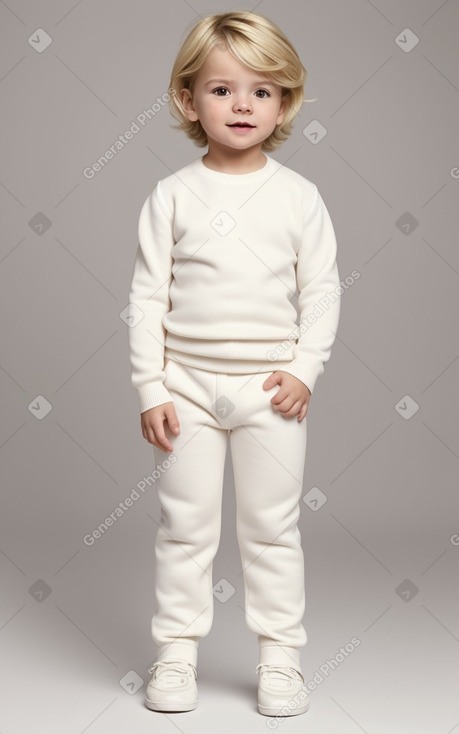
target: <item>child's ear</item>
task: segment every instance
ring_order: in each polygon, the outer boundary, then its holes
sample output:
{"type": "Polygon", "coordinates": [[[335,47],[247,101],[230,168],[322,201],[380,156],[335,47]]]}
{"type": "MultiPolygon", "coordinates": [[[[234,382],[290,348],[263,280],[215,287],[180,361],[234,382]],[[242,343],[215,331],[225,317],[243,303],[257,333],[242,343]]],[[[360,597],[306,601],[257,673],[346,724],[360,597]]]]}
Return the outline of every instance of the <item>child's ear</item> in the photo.
{"type": "Polygon", "coordinates": [[[194,108],[191,93],[189,89],[182,89],[180,92],[180,98],[183,107],[185,111],[186,115],[190,121],[198,121],[198,115],[194,108]]]}
{"type": "Polygon", "coordinates": [[[283,121],[289,105],[289,100],[288,95],[284,95],[281,100],[278,117],[276,123],[278,125],[282,124],[283,121]]]}

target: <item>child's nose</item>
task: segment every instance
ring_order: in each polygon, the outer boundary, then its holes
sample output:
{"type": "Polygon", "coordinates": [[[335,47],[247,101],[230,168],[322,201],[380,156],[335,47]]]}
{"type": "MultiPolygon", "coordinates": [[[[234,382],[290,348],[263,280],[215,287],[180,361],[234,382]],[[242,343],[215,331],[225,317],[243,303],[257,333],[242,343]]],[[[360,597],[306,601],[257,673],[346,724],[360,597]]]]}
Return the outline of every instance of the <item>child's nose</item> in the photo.
{"type": "Polygon", "coordinates": [[[240,95],[236,98],[234,106],[236,110],[245,110],[250,109],[251,105],[251,104],[248,98],[244,95],[240,95]]]}

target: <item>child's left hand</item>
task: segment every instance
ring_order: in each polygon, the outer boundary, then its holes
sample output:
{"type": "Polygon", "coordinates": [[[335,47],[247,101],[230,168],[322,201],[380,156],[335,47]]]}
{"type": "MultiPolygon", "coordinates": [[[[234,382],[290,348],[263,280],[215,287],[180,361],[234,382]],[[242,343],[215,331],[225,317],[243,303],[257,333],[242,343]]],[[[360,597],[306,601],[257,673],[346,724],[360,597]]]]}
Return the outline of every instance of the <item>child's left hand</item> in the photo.
{"type": "Polygon", "coordinates": [[[269,389],[279,383],[280,388],[270,401],[275,411],[280,412],[281,416],[285,418],[291,418],[298,414],[298,422],[302,421],[306,415],[311,394],[309,388],[300,380],[291,374],[281,370],[277,370],[263,382],[263,389],[269,389]]]}

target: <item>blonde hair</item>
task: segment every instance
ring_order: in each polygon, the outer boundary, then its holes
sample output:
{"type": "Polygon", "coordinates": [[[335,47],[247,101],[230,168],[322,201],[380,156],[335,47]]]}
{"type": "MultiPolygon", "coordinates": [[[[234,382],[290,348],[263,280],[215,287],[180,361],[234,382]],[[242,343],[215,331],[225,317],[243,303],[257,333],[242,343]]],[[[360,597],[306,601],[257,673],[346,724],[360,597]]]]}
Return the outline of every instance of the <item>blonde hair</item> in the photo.
{"type": "Polygon", "coordinates": [[[192,95],[195,77],[205,62],[211,50],[216,46],[226,48],[242,63],[257,71],[264,72],[282,88],[282,97],[287,97],[287,107],[283,122],[277,126],[268,138],[263,142],[262,150],[271,151],[280,146],[292,132],[292,123],[305,101],[314,101],[304,99],[303,86],[306,80],[307,73],[294,47],[278,27],[263,15],[247,11],[234,10],[220,14],[210,14],[202,18],[189,32],[178,53],[171,73],[168,103],[172,115],[179,120],[179,125],[171,125],[175,129],[183,130],[200,148],[208,144],[207,135],[199,120],[191,122],[186,115],[180,97],[181,89],[189,89],[192,95]]]}

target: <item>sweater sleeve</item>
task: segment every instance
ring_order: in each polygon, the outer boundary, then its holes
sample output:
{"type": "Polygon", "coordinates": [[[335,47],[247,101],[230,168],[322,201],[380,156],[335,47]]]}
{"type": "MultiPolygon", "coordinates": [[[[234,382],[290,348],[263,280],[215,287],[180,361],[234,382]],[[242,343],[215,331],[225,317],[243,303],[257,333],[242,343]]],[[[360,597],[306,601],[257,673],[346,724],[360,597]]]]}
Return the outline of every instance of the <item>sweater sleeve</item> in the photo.
{"type": "Polygon", "coordinates": [[[169,295],[169,289],[172,276],[172,248],[174,244],[172,215],[169,213],[161,193],[160,181],[141,208],[138,226],[138,235],[139,239],[129,297],[130,308],[135,325],[128,328],[132,385],[137,391],[141,413],[151,408],[173,400],[164,383],[166,375],[164,371],[164,351],[166,330],[162,322],[171,305],[169,295]]]}
{"type": "Polygon", "coordinates": [[[324,371],[325,362],[329,359],[339,320],[341,291],[336,257],[337,253],[336,237],[330,215],[316,186],[315,195],[312,205],[305,214],[302,238],[297,256],[296,271],[300,317],[296,332],[298,337],[293,350],[293,359],[283,370],[293,375],[302,381],[312,393],[317,379],[324,371]]]}

